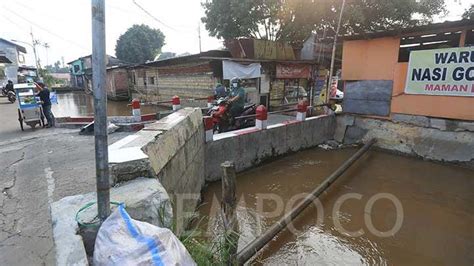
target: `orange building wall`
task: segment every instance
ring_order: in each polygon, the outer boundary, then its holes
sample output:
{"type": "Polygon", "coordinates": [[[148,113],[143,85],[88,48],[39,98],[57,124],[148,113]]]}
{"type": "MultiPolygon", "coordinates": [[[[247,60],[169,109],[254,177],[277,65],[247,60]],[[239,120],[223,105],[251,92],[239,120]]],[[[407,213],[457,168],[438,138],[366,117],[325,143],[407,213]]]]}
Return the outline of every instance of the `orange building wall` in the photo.
{"type": "Polygon", "coordinates": [[[465,120],[474,120],[474,97],[437,96],[421,95],[412,95],[404,94],[406,79],[407,75],[408,63],[398,63],[399,38],[394,38],[390,37],[368,40],[345,41],[343,45],[342,74],[342,79],[346,81],[355,80],[393,80],[393,86],[391,108],[391,114],[396,113],[465,120]]]}
{"type": "Polygon", "coordinates": [[[396,113],[417,115],[446,118],[465,120],[474,120],[474,97],[439,96],[421,95],[414,95],[404,94],[404,91],[406,82],[408,63],[397,63],[395,68],[394,83],[391,106],[391,114],[396,113]]]}
{"type": "Polygon", "coordinates": [[[366,40],[344,41],[343,46],[342,75],[342,80],[392,80],[394,72],[395,64],[398,60],[399,38],[389,37],[385,38],[366,40]]]}

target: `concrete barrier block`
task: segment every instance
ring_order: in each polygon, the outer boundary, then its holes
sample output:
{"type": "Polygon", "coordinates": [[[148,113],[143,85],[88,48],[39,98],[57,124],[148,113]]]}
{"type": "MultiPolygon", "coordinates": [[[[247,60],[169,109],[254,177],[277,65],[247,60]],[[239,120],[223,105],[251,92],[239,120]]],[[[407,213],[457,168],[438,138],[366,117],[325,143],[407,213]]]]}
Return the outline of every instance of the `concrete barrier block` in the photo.
{"type": "Polygon", "coordinates": [[[316,121],[312,120],[306,120],[305,122],[301,124],[301,148],[304,149],[309,148],[314,146],[314,140],[315,142],[314,134],[313,130],[320,130],[323,128],[318,128],[317,125],[320,124],[316,121]]]}
{"type": "Polygon", "coordinates": [[[139,177],[155,178],[156,174],[151,165],[148,157],[140,160],[134,160],[117,163],[109,163],[109,171],[110,181],[111,187],[117,183],[118,183],[135,179],[139,177]]]}
{"type": "Polygon", "coordinates": [[[430,127],[445,131],[446,129],[447,131],[447,127],[446,125],[447,123],[445,119],[430,118],[430,127]]]}
{"type": "Polygon", "coordinates": [[[235,137],[237,141],[237,144],[234,156],[236,157],[233,160],[235,164],[236,171],[242,171],[250,167],[256,162],[253,161],[258,161],[258,146],[260,145],[258,135],[259,134],[255,132],[246,134],[235,137]]]}
{"type": "MultiPolygon", "coordinates": [[[[159,226],[164,227],[170,227],[172,222],[173,214],[171,202],[166,191],[160,183],[155,179],[151,179],[141,178],[125,183],[118,187],[110,188],[111,200],[125,203],[128,212],[132,218],[159,226]]],[[[76,212],[88,203],[96,200],[96,192],[80,195],[66,197],[51,204],[51,213],[53,228],[53,235],[56,251],[56,265],[88,265],[86,252],[84,246],[82,237],[78,233],[79,227],[75,219],[76,212]]],[[[87,210],[81,215],[81,219],[92,221],[97,213],[96,207],[87,210]]]]}
{"type": "Polygon", "coordinates": [[[395,122],[399,122],[416,125],[416,126],[429,127],[430,125],[430,120],[428,117],[415,115],[399,114],[393,114],[392,116],[392,120],[395,122]]]}
{"type": "Polygon", "coordinates": [[[222,171],[220,165],[223,162],[229,160],[235,160],[237,153],[237,138],[231,137],[233,138],[226,138],[207,143],[205,145],[205,180],[210,182],[220,180],[222,175],[222,171]]]}
{"type": "Polygon", "coordinates": [[[286,125],[285,127],[287,132],[286,131],[287,148],[287,152],[292,151],[297,151],[302,148],[303,144],[303,139],[302,135],[305,133],[302,130],[302,126],[303,122],[298,122],[300,123],[295,123],[286,125]]]}

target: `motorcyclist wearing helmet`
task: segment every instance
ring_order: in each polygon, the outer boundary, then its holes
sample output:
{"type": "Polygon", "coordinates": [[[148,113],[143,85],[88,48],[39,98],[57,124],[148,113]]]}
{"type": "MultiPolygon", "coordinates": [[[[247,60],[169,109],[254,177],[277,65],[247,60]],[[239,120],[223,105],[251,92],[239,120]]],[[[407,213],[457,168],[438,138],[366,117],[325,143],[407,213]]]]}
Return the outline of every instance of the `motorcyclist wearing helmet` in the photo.
{"type": "Polygon", "coordinates": [[[6,86],[5,87],[6,92],[8,93],[10,91],[14,92],[14,86],[12,81],[10,80],[8,80],[8,82],[6,86]]]}
{"type": "Polygon", "coordinates": [[[241,81],[240,79],[235,77],[231,79],[230,84],[231,89],[229,102],[231,102],[232,103],[230,111],[230,112],[233,118],[239,115],[243,112],[245,103],[245,91],[243,87],[241,85],[241,81]]]}
{"type": "Polygon", "coordinates": [[[227,96],[227,91],[225,87],[222,84],[218,83],[214,91],[214,95],[215,99],[224,98],[227,96]]]}

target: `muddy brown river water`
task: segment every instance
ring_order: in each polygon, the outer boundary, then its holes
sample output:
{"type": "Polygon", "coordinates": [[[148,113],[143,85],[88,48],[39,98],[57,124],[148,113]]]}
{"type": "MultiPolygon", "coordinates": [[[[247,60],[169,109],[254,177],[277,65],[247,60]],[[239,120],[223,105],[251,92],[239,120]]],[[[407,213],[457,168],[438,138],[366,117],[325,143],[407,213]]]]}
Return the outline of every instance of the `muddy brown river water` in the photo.
{"type": "MultiPolygon", "coordinates": [[[[58,104],[53,104],[52,109],[53,112],[56,117],[79,116],[93,116],[94,112],[93,98],[92,95],[87,94],[83,92],[71,92],[67,93],[58,93],[58,104]]],[[[131,116],[131,108],[128,101],[108,101],[107,107],[107,111],[109,116],[131,116]]],[[[156,106],[141,106],[141,113],[144,114],[156,113],[168,109],[156,106]]]]}
{"type": "MultiPolygon", "coordinates": [[[[265,247],[250,264],[284,265],[474,265],[474,171],[454,166],[434,163],[372,150],[365,155],[342,176],[320,198],[319,208],[314,203],[296,219],[291,230],[286,229],[265,247]]],[[[237,180],[238,214],[241,231],[239,250],[269,227],[294,205],[296,195],[313,190],[319,183],[354,153],[356,149],[327,151],[313,149],[304,151],[285,157],[238,175],[237,180]]],[[[209,185],[203,195],[204,203],[199,210],[203,219],[200,228],[212,236],[216,231],[221,185],[217,182],[209,185]]]]}

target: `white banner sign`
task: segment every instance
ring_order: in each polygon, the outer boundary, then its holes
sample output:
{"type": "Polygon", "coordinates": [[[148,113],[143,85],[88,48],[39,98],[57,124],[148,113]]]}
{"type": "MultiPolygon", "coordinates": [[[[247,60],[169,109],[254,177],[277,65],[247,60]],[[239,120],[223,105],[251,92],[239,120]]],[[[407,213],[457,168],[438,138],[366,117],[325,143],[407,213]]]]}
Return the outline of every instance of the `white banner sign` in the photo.
{"type": "Polygon", "coordinates": [[[228,80],[229,80],[235,77],[243,79],[258,78],[261,76],[261,67],[260,63],[254,63],[247,65],[240,64],[232,61],[224,60],[223,63],[223,79],[228,80]]]}
{"type": "Polygon", "coordinates": [[[447,96],[474,96],[474,47],[462,47],[460,48],[438,49],[430,50],[412,51],[410,54],[405,93],[410,94],[438,95],[447,96]]]}

